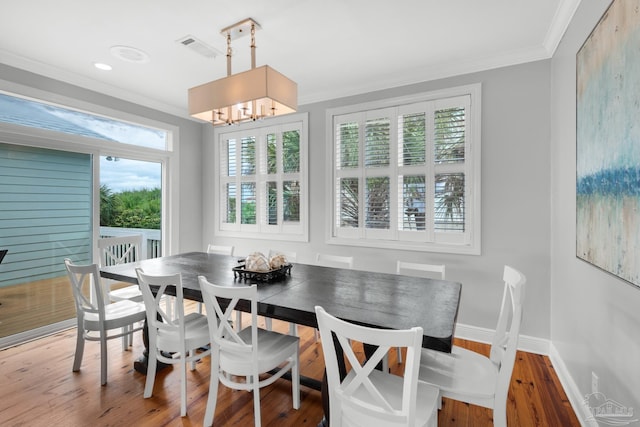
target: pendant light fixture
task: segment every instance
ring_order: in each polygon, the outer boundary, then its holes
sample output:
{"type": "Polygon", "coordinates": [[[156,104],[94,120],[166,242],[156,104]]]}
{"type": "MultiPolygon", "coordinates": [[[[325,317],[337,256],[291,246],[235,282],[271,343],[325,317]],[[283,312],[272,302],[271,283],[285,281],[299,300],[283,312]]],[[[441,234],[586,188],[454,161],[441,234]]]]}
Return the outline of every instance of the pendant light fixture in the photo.
{"type": "Polygon", "coordinates": [[[282,74],[267,65],[256,67],[255,54],[255,31],[261,27],[252,19],[248,18],[224,29],[220,32],[227,38],[227,77],[223,78],[191,88],[188,93],[189,109],[189,114],[193,117],[211,122],[214,126],[225,124],[229,125],[247,121],[253,121],[269,117],[295,112],[297,108],[297,84],[282,74]],[[251,34],[251,69],[237,74],[231,74],[231,59],[232,55],[231,42],[247,33],[251,34]]]}

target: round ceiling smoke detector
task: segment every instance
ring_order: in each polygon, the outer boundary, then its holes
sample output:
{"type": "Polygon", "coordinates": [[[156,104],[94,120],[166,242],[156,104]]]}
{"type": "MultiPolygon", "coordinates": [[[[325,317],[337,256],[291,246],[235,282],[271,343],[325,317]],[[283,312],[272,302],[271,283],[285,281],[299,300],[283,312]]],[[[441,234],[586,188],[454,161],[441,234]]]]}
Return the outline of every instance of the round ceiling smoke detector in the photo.
{"type": "Polygon", "coordinates": [[[145,52],[139,49],[133,47],[125,46],[112,46],[110,49],[111,55],[126,62],[139,63],[148,63],[150,59],[149,55],[145,52]]]}

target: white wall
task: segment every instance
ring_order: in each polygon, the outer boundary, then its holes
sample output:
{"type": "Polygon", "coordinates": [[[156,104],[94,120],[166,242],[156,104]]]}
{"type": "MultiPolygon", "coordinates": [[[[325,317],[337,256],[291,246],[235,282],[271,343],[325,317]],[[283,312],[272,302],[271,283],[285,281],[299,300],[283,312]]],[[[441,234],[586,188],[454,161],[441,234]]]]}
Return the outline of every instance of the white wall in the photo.
{"type": "Polygon", "coordinates": [[[575,242],[576,238],[575,194],[576,180],[576,114],[576,53],[609,5],[610,0],[591,0],[582,2],[552,60],[551,134],[552,138],[551,163],[552,204],[551,335],[552,343],[577,387],[577,398],[591,393],[591,371],[599,375],[599,389],[609,398],[629,407],[640,408],[640,293],[640,289],[610,275],[576,258],[575,242]]]}
{"type": "MultiPolygon", "coordinates": [[[[394,272],[396,259],[418,262],[447,263],[447,278],[462,282],[462,299],[458,319],[461,324],[494,329],[503,289],[501,278],[504,264],[509,264],[523,271],[529,282],[522,334],[549,339],[550,262],[549,257],[550,238],[549,199],[550,175],[549,152],[549,121],[550,61],[541,61],[532,63],[414,85],[314,104],[301,106],[298,111],[309,112],[310,178],[310,242],[305,244],[214,237],[213,214],[204,214],[204,241],[235,245],[236,253],[245,254],[273,246],[298,251],[298,262],[312,262],[317,251],[354,255],[356,269],[389,272],[394,272]],[[329,168],[326,156],[325,113],[328,108],[470,84],[482,83],[482,256],[441,254],[327,245],[325,193],[329,168]]],[[[214,163],[214,130],[206,125],[203,158],[207,165],[214,163]]],[[[204,206],[218,206],[212,199],[213,194],[212,175],[205,171],[204,206]]]]}

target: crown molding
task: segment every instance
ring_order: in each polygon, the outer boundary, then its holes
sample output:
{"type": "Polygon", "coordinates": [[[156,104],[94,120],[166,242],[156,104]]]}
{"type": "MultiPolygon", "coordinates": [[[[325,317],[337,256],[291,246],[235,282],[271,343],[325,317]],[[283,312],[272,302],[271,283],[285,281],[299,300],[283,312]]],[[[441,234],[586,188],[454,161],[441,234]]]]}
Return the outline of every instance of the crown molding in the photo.
{"type": "Polygon", "coordinates": [[[299,105],[303,105],[383,90],[440,79],[479,72],[551,58],[548,52],[543,46],[531,48],[527,50],[520,50],[492,57],[468,61],[453,61],[443,64],[436,68],[430,69],[416,69],[401,76],[392,77],[384,80],[377,79],[361,79],[362,84],[351,86],[348,92],[342,89],[328,90],[324,89],[315,93],[306,93],[299,94],[299,105]]]}
{"type": "Polygon", "coordinates": [[[545,38],[543,45],[548,52],[550,57],[552,57],[556,50],[582,0],[565,0],[560,2],[545,38]]]}

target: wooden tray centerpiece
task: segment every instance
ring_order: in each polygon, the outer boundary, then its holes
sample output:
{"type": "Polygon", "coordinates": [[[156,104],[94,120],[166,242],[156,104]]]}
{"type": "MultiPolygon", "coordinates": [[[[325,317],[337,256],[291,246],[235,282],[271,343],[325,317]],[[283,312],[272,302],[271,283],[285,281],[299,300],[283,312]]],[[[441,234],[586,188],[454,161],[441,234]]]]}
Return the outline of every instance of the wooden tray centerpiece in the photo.
{"type": "Polygon", "coordinates": [[[245,263],[233,268],[234,274],[234,278],[238,278],[246,280],[266,281],[273,281],[281,279],[290,274],[291,269],[293,265],[291,264],[286,264],[279,268],[266,271],[254,271],[245,269],[245,263]]]}
{"type": "Polygon", "coordinates": [[[290,274],[292,266],[282,255],[275,256],[268,260],[262,253],[253,253],[245,259],[238,260],[239,265],[233,269],[235,279],[252,280],[266,282],[279,280],[290,274]]]}

